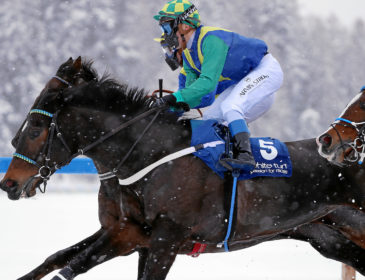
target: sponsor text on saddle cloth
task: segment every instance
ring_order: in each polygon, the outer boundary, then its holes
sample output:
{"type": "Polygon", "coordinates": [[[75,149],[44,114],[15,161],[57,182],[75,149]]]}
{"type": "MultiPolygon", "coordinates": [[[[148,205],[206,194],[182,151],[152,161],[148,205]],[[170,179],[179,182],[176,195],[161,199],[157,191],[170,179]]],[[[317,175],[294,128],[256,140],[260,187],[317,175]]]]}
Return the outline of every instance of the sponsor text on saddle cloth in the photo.
{"type": "MultiPolygon", "coordinates": [[[[252,151],[256,162],[255,169],[249,172],[249,173],[241,171],[238,180],[243,180],[261,176],[278,177],[291,177],[292,173],[292,167],[289,153],[285,144],[276,139],[267,137],[263,138],[250,138],[252,151]]],[[[209,120],[205,121],[197,120],[191,120],[192,134],[191,146],[219,140],[224,141],[223,133],[221,127],[216,120],[209,120]]],[[[224,178],[224,173],[228,170],[219,163],[219,159],[225,153],[225,144],[215,146],[215,148],[208,148],[200,150],[194,153],[194,155],[201,159],[215,172],[222,178],[224,178]]]]}

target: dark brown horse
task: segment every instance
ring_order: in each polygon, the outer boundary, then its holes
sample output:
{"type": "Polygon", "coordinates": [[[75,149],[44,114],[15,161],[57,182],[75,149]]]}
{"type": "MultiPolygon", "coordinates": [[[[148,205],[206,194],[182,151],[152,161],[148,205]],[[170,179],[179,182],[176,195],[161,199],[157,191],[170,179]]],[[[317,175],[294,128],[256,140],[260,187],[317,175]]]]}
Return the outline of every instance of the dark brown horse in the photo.
{"type": "MultiPolygon", "coordinates": [[[[139,279],[164,279],[177,253],[190,253],[195,241],[208,244],[207,252],[218,252],[224,250],[215,246],[224,239],[226,227],[226,209],[224,201],[224,182],[195,157],[185,157],[158,168],[131,186],[118,187],[118,179],[112,178],[102,182],[99,198],[101,229],[85,240],[51,256],[42,265],[21,279],[39,279],[54,269],[66,267],[62,272],[68,280],[100,263],[98,256],[106,256],[103,261],[138,251],[140,255],[139,279]]],[[[359,200],[364,190],[359,182],[361,178],[350,180],[354,175],[361,173],[358,168],[344,170],[331,166],[316,153],[316,145],[314,139],[287,144],[293,161],[293,178],[261,178],[240,182],[238,190],[237,213],[233,233],[229,243],[230,250],[245,248],[267,240],[272,240],[290,236],[308,241],[325,255],[352,265],[365,274],[365,256],[363,239],[356,224],[364,219],[362,210],[363,201],[359,200]],[[342,223],[336,228],[336,219],[342,223]]],[[[148,104],[142,91],[131,90],[110,80],[103,80],[86,83],[60,92],[48,91],[35,103],[34,108],[53,113],[58,112],[53,120],[62,135],[51,142],[49,135],[51,119],[47,115],[29,114],[27,127],[18,135],[17,152],[41,164],[45,162],[45,150],[51,150],[48,166],[51,172],[56,164],[65,164],[82,149],[101,138],[120,124],[132,121],[136,115],[149,111],[148,104]]],[[[117,173],[120,178],[126,177],[167,154],[189,145],[190,137],[189,123],[176,124],[176,116],[163,111],[117,173]]],[[[92,158],[101,173],[112,170],[120,164],[121,158],[127,154],[153,116],[148,114],[145,119],[137,122],[88,150],[86,155],[92,158]]],[[[8,192],[9,198],[16,199],[22,194],[34,195],[36,187],[43,181],[42,177],[35,177],[39,172],[39,168],[18,158],[14,158],[2,182],[1,188],[8,192]]]]}

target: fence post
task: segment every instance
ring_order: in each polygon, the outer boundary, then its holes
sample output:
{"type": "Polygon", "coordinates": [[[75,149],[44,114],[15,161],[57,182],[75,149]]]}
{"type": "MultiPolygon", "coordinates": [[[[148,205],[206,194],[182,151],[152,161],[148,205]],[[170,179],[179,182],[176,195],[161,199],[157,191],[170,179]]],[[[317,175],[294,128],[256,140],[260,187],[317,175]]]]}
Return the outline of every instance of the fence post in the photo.
{"type": "Polygon", "coordinates": [[[352,267],[345,264],[342,264],[342,280],[356,280],[356,271],[352,267]]]}

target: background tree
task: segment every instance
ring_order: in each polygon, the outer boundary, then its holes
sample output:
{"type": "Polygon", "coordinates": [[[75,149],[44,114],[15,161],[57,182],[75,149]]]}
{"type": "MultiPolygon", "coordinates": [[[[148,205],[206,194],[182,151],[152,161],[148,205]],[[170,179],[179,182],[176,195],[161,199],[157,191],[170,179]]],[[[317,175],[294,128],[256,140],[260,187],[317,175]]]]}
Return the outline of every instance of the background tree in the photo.
{"type": "MultiPolygon", "coordinates": [[[[101,1],[81,0],[77,1],[13,0],[4,0],[0,6],[0,85],[0,111],[2,156],[8,156],[13,150],[10,144],[10,140],[25,117],[36,96],[54,73],[59,65],[70,57],[82,56],[94,60],[99,73],[109,71],[114,78],[134,86],[143,87],[151,91],[157,88],[157,80],[162,77],[166,88],[173,89],[177,87],[177,71],[172,73],[164,61],[160,45],[152,40],[162,34],[153,17],[167,1],[163,0],[150,1],[146,0],[129,1],[107,0],[101,1]]],[[[270,52],[280,61],[285,74],[285,81],[277,96],[274,106],[267,114],[252,124],[251,128],[254,136],[270,136],[285,140],[293,140],[315,136],[325,130],[356,92],[364,85],[365,69],[362,64],[365,59],[365,23],[360,20],[351,27],[346,27],[334,17],[329,19],[304,16],[300,15],[297,1],[273,0],[233,0],[229,1],[211,0],[194,0],[200,12],[203,24],[222,27],[238,32],[246,36],[260,38],[268,43],[270,52]]]]}

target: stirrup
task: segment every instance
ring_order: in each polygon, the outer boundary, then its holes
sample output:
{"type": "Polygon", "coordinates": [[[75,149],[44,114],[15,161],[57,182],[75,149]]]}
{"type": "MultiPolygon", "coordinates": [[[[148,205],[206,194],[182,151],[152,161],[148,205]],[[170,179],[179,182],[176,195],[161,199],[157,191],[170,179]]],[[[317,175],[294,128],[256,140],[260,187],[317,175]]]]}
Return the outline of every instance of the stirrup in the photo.
{"type": "Polygon", "coordinates": [[[253,157],[252,158],[252,162],[243,162],[238,159],[236,159],[229,157],[222,157],[219,161],[220,164],[224,167],[230,171],[234,171],[232,170],[237,169],[247,172],[248,172],[252,171],[255,168],[256,164],[256,163],[253,157]]]}
{"type": "Polygon", "coordinates": [[[232,158],[226,155],[227,154],[222,154],[222,155],[219,160],[219,164],[221,165],[229,171],[233,172],[231,171],[233,171],[233,167],[226,161],[229,159],[230,159],[232,158]]]}

